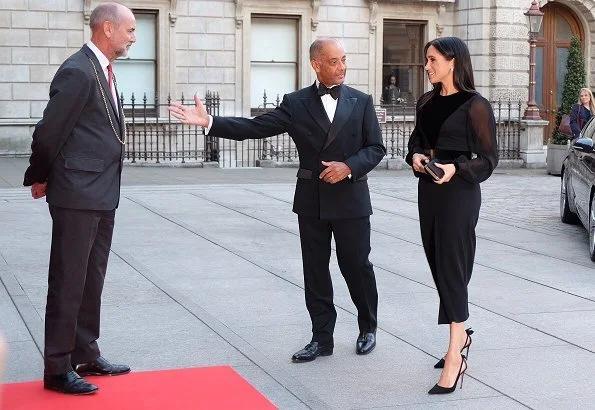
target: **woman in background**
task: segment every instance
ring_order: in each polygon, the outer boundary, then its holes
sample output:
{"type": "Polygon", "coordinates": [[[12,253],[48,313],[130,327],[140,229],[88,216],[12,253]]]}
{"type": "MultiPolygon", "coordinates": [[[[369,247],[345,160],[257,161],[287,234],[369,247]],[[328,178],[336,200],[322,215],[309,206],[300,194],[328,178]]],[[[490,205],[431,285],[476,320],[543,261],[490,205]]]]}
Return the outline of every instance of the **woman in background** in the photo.
{"type": "Polygon", "coordinates": [[[578,103],[573,106],[570,112],[570,126],[572,133],[574,139],[578,138],[582,129],[595,111],[595,102],[591,90],[587,88],[581,88],[579,94],[578,103]]]}
{"type": "Polygon", "coordinates": [[[424,48],[427,75],[434,88],[418,100],[416,123],[408,144],[409,152],[405,159],[418,177],[418,207],[421,233],[424,249],[440,299],[438,324],[449,324],[450,335],[448,349],[444,358],[435,367],[444,367],[438,382],[428,394],[444,394],[453,392],[467,368],[466,358],[461,352],[471,346],[471,330],[465,331],[464,323],[469,317],[467,288],[473,268],[476,243],[475,229],[478,219],[481,202],[480,183],[489,178],[498,162],[495,121],[491,104],[475,90],[471,61],[467,47],[458,37],[445,37],[430,41],[424,48]],[[435,180],[423,169],[429,160],[436,160],[436,166],[444,171],[444,175],[435,180]]]}

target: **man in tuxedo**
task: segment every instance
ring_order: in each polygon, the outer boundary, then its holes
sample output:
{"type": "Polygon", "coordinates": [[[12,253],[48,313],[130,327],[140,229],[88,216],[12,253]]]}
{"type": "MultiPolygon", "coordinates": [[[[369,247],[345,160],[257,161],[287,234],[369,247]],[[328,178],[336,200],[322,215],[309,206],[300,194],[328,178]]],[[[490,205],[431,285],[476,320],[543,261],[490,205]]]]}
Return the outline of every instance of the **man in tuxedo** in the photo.
{"type": "Polygon", "coordinates": [[[366,175],[379,163],[386,153],[371,96],[343,84],[346,71],[346,57],[342,45],[335,39],[325,38],[314,41],[310,48],[310,60],[318,80],[311,86],[286,95],[278,108],[253,119],[213,117],[209,116],[199,98],[195,97],[196,107],[186,107],[174,102],[170,108],[172,114],[186,124],[196,124],[205,127],[208,135],[238,140],[249,138],[263,138],[287,132],[295,142],[300,160],[293,209],[298,216],[304,275],[306,305],[312,321],[312,338],[305,348],[295,353],[291,359],[295,362],[304,362],[332,354],[334,345],[333,334],[336,318],[329,264],[331,252],[331,235],[335,238],[338,263],[358,312],[359,335],[356,342],[356,354],[367,354],[376,346],[377,310],[377,292],[373,267],[368,258],[370,250],[370,217],[372,210],[366,175]]]}
{"type": "Polygon", "coordinates": [[[46,197],[53,224],[45,321],[44,388],[67,394],[88,394],[96,392],[99,388],[80,377],[90,375],[119,375],[130,372],[129,366],[112,364],[101,356],[97,341],[99,337],[101,297],[111,244],[116,209],[119,201],[125,137],[124,115],[117,97],[117,86],[111,63],[117,58],[127,55],[129,48],[135,41],[135,19],[131,10],[117,3],[106,3],[95,8],[90,16],[91,40],[62,64],[51,83],[48,104],[33,134],[31,161],[24,177],[24,186],[30,186],[33,198],[46,197]]]}

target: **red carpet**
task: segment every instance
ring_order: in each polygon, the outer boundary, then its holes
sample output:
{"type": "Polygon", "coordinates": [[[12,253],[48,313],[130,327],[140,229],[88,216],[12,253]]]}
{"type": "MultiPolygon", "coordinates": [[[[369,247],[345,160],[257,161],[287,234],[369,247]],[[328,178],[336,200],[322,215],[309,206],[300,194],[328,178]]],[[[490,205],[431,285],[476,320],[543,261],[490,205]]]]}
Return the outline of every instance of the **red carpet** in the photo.
{"type": "Polygon", "coordinates": [[[7,384],[3,385],[3,410],[73,410],[77,409],[92,410],[173,410],[218,409],[255,409],[262,410],[277,408],[230,367],[207,367],[199,368],[138,372],[133,372],[127,375],[112,377],[91,377],[85,378],[100,388],[98,393],[86,396],[69,396],[45,390],[41,381],[7,384]]]}

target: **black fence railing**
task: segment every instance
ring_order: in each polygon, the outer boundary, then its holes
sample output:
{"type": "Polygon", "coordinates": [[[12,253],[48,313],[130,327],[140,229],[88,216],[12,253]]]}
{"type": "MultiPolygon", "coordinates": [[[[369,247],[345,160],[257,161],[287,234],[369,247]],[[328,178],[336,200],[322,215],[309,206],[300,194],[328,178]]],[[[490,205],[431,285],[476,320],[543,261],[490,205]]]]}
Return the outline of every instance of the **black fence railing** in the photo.
{"type": "MultiPolygon", "coordinates": [[[[164,163],[169,162],[217,162],[219,158],[219,138],[205,136],[201,127],[184,125],[171,116],[167,108],[173,100],[169,95],[164,103],[160,102],[158,96],[155,96],[155,103],[148,103],[146,93],[139,102],[133,93],[129,101],[125,101],[122,95],[121,100],[126,117],[127,133],[125,159],[131,163],[144,162],[164,163]]],[[[208,92],[204,102],[208,112],[213,115],[219,115],[220,101],[218,94],[208,92]]],[[[187,100],[183,94],[179,102],[185,105],[194,105],[194,99],[187,100]]]]}
{"type": "Polygon", "coordinates": [[[512,101],[498,101],[492,104],[496,121],[498,150],[500,159],[520,159],[520,143],[521,125],[522,105],[521,101],[514,102],[512,101]]]}
{"type": "MultiPolygon", "coordinates": [[[[165,163],[170,162],[218,162],[219,166],[227,168],[263,166],[267,162],[284,164],[299,163],[297,148],[287,133],[260,140],[247,140],[239,142],[205,136],[202,127],[184,125],[171,116],[167,107],[172,101],[170,95],[162,104],[156,96],[154,104],[149,104],[145,95],[140,102],[133,95],[129,102],[122,99],[127,118],[127,127],[126,160],[132,163],[143,162],[165,163]]],[[[407,152],[407,144],[414,127],[416,117],[414,104],[397,104],[393,105],[377,105],[376,110],[380,122],[383,140],[387,150],[387,158],[392,159],[405,156],[407,152]]],[[[522,103],[513,101],[498,101],[492,103],[497,126],[497,139],[500,159],[520,159],[521,112],[522,103]]],[[[204,102],[208,112],[213,115],[219,115],[221,103],[218,93],[207,92],[204,102]]],[[[252,110],[252,115],[258,115],[279,106],[280,100],[278,96],[273,102],[268,101],[265,92],[262,106],[252,110]]],[[[186,105],[194,105],[193,99],[185,99],[183,95],[179,101],[186,105]]]]}
{"type": "Polygon", "coordinates": [[[411,104],[399,104],[389,105],[383,104],[375,107],[380,124],[384,144],[387,150],[387,157],[393,159],[406,156],[409,138],[415,126],[416,116],[415,103],[411,104]]]}
{"type": "MultiPolygon", "coordinates": [[[[266,162],[285,163],[289,164],[298,163],[298,157],[297,150],[288,134],[282,134],[264,139],[237,141],[228,140],[223,138],[219,139],[220,149],[220,158],[219,163],[220,167],[228,168],[241,167],[257,167],[262,165],[266,162]]],[[[262,105],[256,108],[251,109],[251,115],[256,116],[272,110],[278,107],[281,102],[279,94],[273,101],[269,101],[265,90],[262,99],[262,105]]]]}

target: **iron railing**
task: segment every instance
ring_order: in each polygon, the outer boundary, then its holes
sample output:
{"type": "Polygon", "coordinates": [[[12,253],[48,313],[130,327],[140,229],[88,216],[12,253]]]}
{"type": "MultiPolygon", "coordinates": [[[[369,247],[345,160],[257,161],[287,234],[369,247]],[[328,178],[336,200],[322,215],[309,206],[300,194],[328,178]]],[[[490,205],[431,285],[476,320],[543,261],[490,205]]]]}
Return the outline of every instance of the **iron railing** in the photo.
{"type": "Polygon", "coordinates": [[[500,101],[492,103],[496,122],[497,134],[498,151],[500,159],[520,159],[520,143],[521,125],[522,105],[521,101],[514,102],[512,101],[500,101]]]}
{"type": "Polygon", "coordinates": [[[411,104],[396,104],[388,105],[384,104],[375,106],[379,120],[384,144],[387,150],[387,156],[390,160],[399,157],[405,157],[407,153],[407,147],[410,136],[415,126],[416,116],[415,103],[411,104]]]}
{"type": "MultiPolygon", "coordinates": [[[[245,167],[257,167],[262,165],[266,162],[285,163],[287,164],[298,163],[298,156],[296,147],[288,134],[282,134],[264,139],[237,141],[229,140],[223,138],[219,139],[220,149],[220,153],[219,166],[224,168],[245,167]]],[[[251,110],[251,115],[256,116],[272,110],[278,107],[281,102],[279,94],[274,101],[268,101],[268,97],[265,90],[262,99],[263,102],[260,106],[251,110]]]]}
{"type": "MultiPolygon", "coordinates": [[[[121,95],[121,101],[126,117],[127,134],[125,159],[131,163],[144,162],[164,163],[169,162],[219,162],[219,139],[204,135],[202,127],[185,125],[173,118],[167,108],[173,100],[169,94],[165,103],[160,103],[158,95],[155,95],[155,104],[148,104],[146,94],[139,103],[133,93],[129,101],[125,101],[121,95]]],[[[207,92],[205,100],[205,106],[208,112],[213,115],[219,115],[220,101],[218,94],[207,92]]],[[[180,103],[194,106],[194,100],[187,101],[182,93],[180,103]]]]}
{"type": "MultiPolygon", "coordinates": [[[[224,168],[262,166],[267,162],[283,164],[299,163],[297,148],[287,133],[259,140],[234,141],[205,136],[201,127],[184,125],[171,116],[167,107],[173,101],[169,95],[164,103],[160,103],[157,95],[154,105],[148,105],[146,95],[139,103],[134,96],[127,103],[122,96],[122,101],[127,117],[127,127],[126,160],[132,163],[143,162],[165,163],[170,162],[218,162],[219,166],[224,168]]],[[[384,105],[375,106],[380,122],[383,141],[387,149],[387,158],[392,159],[405,156],[407,152],[407,144],[415,123],[416,117],[414,104],[384,105]]],[[[498,149],[501,159],[520,159],[521,110],[523,104],[519,101],[498,101],[492,103],[496,120],[498,149]]],[[[213,115],[219,115],[221,103],[219,94],[208,91],[204,102],[208,112],[213,115]]],[[[259,115],[280,105],[279,95],[273,102],[268,101],[265,92],[262,106],[251,111],[253,115],[259,115]]],[[[189,100],[182,97],[179,101],[186,105],[194,105],[193,99],[189,100]]]]}

